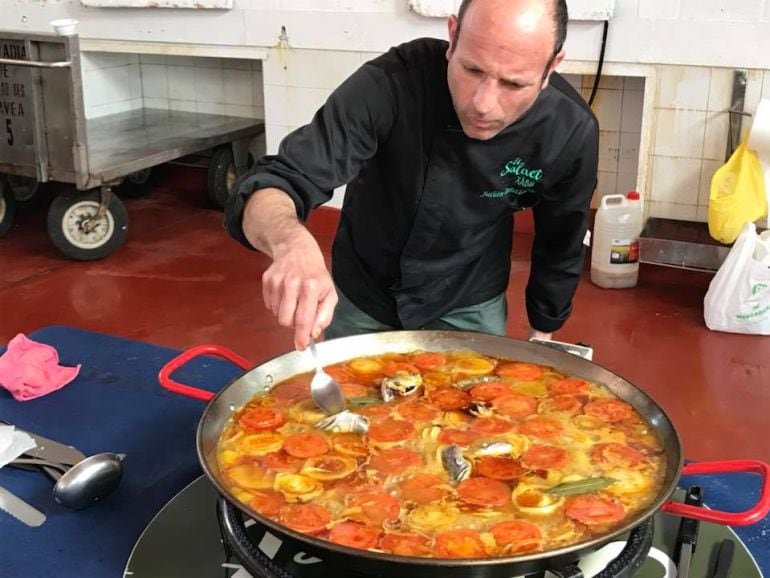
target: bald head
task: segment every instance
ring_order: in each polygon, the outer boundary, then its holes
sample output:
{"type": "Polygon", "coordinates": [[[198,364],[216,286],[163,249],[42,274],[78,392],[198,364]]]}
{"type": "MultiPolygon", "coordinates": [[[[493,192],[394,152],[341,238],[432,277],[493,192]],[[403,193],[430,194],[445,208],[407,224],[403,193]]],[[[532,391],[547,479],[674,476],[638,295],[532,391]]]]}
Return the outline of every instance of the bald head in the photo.
{"type": "MultiPolygon", "coordinates": [[[[521,24],[534,23],[542,14],[550,18],[550,24],[553,28],[553,48],[552,55],[554,56],[562,50],[567,35],[568,15],[566,0],[503,0],[494,3],[503,4],[502,8],[511,15],[518,15],[525,20],[521,24]]],[[[450,39],[453,44],[457,43],[465,16],[472,4],[481,4],[488,0],[462,0],[457,15],[457,25],[454,38],[450,39]]]]}

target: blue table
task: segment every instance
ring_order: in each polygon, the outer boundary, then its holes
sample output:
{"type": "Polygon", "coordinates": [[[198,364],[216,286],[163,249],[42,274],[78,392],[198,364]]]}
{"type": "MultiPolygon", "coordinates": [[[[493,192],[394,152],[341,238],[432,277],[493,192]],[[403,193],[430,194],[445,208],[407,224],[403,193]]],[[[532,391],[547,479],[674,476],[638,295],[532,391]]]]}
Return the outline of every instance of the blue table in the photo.
{"type": "MultiPolygon", "coordinates": [[[[126,453],[123,482],[114,493],[89,509],[74,512],[57,505],[51,497],[51,481],[41,474],[8,468],[0,469],[0,484],[37,507],[49,517],[39,528],[28,528],[0,511],[0,577],[108,578],[121,576],[132,547],[147,524],[166,502],[202,473],[195,452],[195,431],[205,403],[166,392],[157,383],[157,373],[178,351],[73,328],[52,326],[30,334],[30,338],[56,347],[63,365],[83,364],[78,378],[63,389],[32,401],[18,402],[0,388],[0,418],[20,427],[73,445],[88,455],[106,451],[126,453]]],[[[681,484],[701,483],[709,506],[733,510],[746,509],[756,494],[756,477],[741,474],[730,476],[688,477],[681,484]]],[[[174,374],[182,382],[216,392],[242,372],[226,361],[199,357],[174,374]]],[[[758,562],[764,573],[770,577],[770,522],[766,521],[736,530],[758,562]]]]}

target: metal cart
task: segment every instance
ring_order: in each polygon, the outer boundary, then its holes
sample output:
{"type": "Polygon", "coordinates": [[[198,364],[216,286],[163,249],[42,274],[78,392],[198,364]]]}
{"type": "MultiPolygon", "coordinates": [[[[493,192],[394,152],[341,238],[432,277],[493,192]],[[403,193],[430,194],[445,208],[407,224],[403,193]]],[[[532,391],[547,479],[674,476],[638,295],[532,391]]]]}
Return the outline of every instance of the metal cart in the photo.
{"type": "Polygon", "coordinates": [[[223,206],[233,181],[248,167],[250,141],[264,131],[264,123],[257,119],[145,108],[86,120],[84,104],[79,41],[78,35],[64,36],[0,31],[0,237],[11,225],[16,201],[32,196],[38,183],[56,181],[75,185],[54,198],[48,211],[47,228],[52,242],[65,256],[79,260],[99,259],[110,255],[127,240],[128,216],[120,196],[136,196],[146,189],[152,167],[191,154],[213,149],[208,175],[209,195],[216,205],[223,206]]]}

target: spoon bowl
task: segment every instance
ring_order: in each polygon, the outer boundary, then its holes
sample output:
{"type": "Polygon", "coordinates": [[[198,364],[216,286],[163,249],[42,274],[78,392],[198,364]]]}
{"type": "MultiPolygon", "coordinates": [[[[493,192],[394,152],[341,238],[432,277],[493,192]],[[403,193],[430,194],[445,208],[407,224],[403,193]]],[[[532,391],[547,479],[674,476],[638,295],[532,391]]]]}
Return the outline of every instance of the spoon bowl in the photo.
{"type": "Polygon", "coordinates": [[[313,400],[319,408],[329,415],[337,414],[345,410],[345,399],[340,386],[331,376],[324,371],[319,358],[314,340],[310,337],[309,348],[316,367],[316,372],[311,381],[311,396],[313,400]]]}

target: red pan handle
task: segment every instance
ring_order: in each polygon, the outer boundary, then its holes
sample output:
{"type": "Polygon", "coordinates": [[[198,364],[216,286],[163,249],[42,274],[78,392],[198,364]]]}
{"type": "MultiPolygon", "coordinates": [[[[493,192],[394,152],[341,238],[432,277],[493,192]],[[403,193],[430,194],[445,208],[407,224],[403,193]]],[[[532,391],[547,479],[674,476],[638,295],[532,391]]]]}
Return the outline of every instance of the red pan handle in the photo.
{"type": "Polygon", "coordinates": [[[754,507],[746,511],[733,513],[707,509],[675,502],[668,502],[663,505],[661,510],[668,513],[704,521],[733,526],[739,526],[753,524],[764,518],[770,511],[770,465],[757,460],[731,460],[727,461],[707,462],[697,462],[686,464],[683,468],[683,475],[694,475],[716,473],[731,473],[742,472],[755,473],[762,476],[762,483],[759,499],[754,507]]]}
{"type": "Polygon", "coordinates": [[[245,370],[251,369],[253,365],[240,356],[226,348],[216,345],[198,345],[183,352],[163,366],[158,375],[159,383],[169,391],[204,401],[208,401],[213,398],[215,393],[183,384],[171,379],[170,375],[186,363],[197,357],[205,355],[213,355],[227,360],[245,370]]]}

